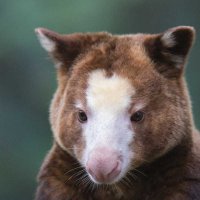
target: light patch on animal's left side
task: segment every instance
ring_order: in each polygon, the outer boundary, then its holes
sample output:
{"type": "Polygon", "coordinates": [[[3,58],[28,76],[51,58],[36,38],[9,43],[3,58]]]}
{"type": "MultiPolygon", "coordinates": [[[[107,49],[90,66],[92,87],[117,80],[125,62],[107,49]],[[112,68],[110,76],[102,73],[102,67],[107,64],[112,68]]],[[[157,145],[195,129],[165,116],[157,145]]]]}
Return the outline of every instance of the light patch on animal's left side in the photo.
{"type": "MultiPolygon", "coordinates": [[[[134,132],[131,127],[130,115],[128,111],[131,105],[131,99],[136,93],[134,88],[131,84],[128,79],[121,77],[115,73],[110,77],[106,77],[106,76],[103,70],[94,70],[90,75],[88,79],[88,87],[86,91],[86,100],[88,113],[88,119],[87,123],[83,124],[83,135],[85,139],[86,145],[83,155],[82,162],[86,167],[87,162],[90,158],[90,155],[93,154],[98,155],[98,149],[103,149],[101,148],[109,149],[114,152],[117,152],[118,156],[122,158],[122,169],[119,175],[115,178],[114,182],[118,180],[125,175],[133,156],[133,150],[130,150],[130,144],[134,137],[134,132]]],[[[77,105],[80,106],[79,102],[77,105]]]]}
{"type": "Polygon", "coordinates": [[[43,48],[48,52],[53,52],[55,50],[55,46],[56,46],[54,41],[53,41],[45,35],[42,31],[43,30],[39,28],[35,30],[37,34],[39,40],[43,48]]]}

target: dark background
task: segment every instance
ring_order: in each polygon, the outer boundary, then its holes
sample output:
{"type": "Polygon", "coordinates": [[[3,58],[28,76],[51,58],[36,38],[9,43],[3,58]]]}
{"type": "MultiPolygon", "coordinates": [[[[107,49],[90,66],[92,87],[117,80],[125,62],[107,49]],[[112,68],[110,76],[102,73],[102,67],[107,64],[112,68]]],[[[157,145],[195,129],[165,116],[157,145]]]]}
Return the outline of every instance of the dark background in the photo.
{"type": "Polygon", "coordinates": [[[45,27],[62,33],[108,31],[117,34],[127,33],[146,32],[153,33],[163,31],[171,27],[179,25],[190,25],[195,27],[197,32],[197,38],[188,63],[186,72],[186,76],[192,99],[194,114],[196,124],[200,129],[200,63],[199,59],[200,51],[200,0],[170,0],[166,1],[158,0],[71,0],[54,1],[56,0],[31,0],[5,1],[0,0],[0,91],[0,200],[26,200],[33,199],[36,185],[36,175],[43,159],[50,147],[52,142],[52,135],[48,120],[48,110],[49,104],[56,86],[55,70],[45,51],[41,47],[34,33],[34,28],[39,27],[45,27]]]}

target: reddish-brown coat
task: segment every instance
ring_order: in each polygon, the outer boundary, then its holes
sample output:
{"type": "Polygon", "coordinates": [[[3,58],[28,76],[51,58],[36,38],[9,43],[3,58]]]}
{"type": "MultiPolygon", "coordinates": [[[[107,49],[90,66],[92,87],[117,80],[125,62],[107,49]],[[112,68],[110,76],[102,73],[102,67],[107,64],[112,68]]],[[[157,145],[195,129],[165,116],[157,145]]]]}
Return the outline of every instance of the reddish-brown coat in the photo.
{"type": "Polygon", "coordinates": [[[55,41],[57,45],[55,52],[50,55],[63,64],[58,69],[58,88],[51,105],[50,112],[50,119],[55,139],[53,147],[44,162],[39,174],[39,184],[35,200],[100,200],[104,199],[109,200],[183,200],[200,200],[200,139],[199,134],[194,126],[191,112],[191,108],[186,85],[183,76],[183,68],[194,37],[194,30],[183,27],[178,27],[174,35],[177,43],[174,48],[166,48],[161,45],[160,40],[163,34],[151,35],[142,34],[125,36],[113,36],[107,33],[87,34],[79,34],[64,36],[53,33],[47,30],[43,30],[44,34],[55,41]],[[83,102],[86,107],[85,91],[87,87],[87,80],[88,76],[91,71],[100,68],[106,71],[107,76],[111,76],[113,72],[118,74],[122,77],[128,78],[136,90],[137,96],[133,98],[133,102],[142,102],[146,104],[145,111],[146,115],[143,123],[135,124],[133,128],[137,129],[133,142],[130,147],[134,150],[135,155],[130,172],[125,180],[116,184],[116,187],[112,186],[95,188],[90,187],[82,181],[81,183],[82,168],[77,160],[81,158],[82,152],[85,146],[84,141],[81,135],[81,128],[76,118],[76,110],[73,105],[77,99],[83,102]],[[172,58],[173,55],[180,55],[184,58],[182,63],[176,63],[172,58]],[[75,155],[73,150],[74,144],[78,149],[75,155]],[[179,68],[175,67],[178,64],[179,68]]]}

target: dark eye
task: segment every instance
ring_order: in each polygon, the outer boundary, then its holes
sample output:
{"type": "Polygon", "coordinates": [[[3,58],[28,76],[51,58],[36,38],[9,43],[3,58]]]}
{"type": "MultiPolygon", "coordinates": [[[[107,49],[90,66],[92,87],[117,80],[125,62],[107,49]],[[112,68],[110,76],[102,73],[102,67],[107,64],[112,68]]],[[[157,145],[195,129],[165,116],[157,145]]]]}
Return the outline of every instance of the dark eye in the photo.
{"type": "Polygon", "coordinates": [[[136,112],[131,116],[130,120],[133,122],[138,122],[142,121],[144,117],[144,113],[142,111],[138,111],[136,112]]]}
{"type": "Polygon", "coordinates": [[[87,116],[85,112],[81,110],[79,110],[78,113],[78,118],[79,122],[83,123],[87,121],[87,116]]]}

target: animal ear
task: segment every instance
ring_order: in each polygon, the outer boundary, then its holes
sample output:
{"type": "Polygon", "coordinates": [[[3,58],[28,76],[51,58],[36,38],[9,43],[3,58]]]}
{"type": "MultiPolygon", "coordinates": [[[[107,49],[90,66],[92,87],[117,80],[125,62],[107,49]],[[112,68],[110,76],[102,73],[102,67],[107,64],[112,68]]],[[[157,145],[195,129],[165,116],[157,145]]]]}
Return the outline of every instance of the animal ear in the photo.
{"type": "Polygon", "coordinates": [[[104,38],[109,35],[106,33],[88,33],[84,34],[78,33],[62,35],[44,28],[36,28],[35,31],[43,48],[52,56],[56,64],[58,64],[67,68],[69,68],[78,55],[84,51],[90,46],[95,43],[96,43],[104,38]]]}
{"type": "Polygon", "coordinates": [[[187,56],[191,47],[192,46],[195,35],[195,31],[193,27],[187,26],[177,26],[179,27],[175,27],[168,30],[163,33],[151,36],[149,36],[145,42],[146,49],[149,54],[151,58],[155,63],[156,65],[156,69],[165,76],[168,77],[177,77],[181,75],[187,58],[187,56]]]}

